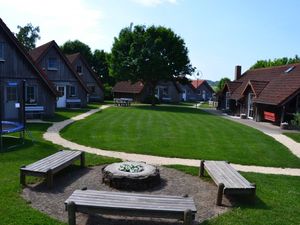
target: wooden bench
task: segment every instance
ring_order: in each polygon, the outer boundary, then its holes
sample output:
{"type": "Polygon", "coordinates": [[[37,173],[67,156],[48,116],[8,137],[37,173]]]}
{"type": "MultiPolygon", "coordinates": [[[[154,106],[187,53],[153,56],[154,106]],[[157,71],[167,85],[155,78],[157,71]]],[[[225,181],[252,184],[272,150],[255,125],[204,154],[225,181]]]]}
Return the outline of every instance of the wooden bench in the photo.
{"type": "Polygon", "coordinates": [[[193,199],[189,197],[184,197],[164,195],[158,195],[140,194],[121,192],[113,192],[89,190],[75,190],[69,198],[65,202],[66,209],[68,212],[68,219],[69,225],[76,225],[76,212],[88,213],[94,213],[114,215],[127,216],[149,217],[154,218],[160,218],[179,219],[184,221],[184,225],[191,225],[197,210],[196,209],[193,199]]]}
{"type": "Polygon", "coordinates": [[[252,184],[248,181],[239,173],[227,162],[223,161],[206,161],[202,160],[200,164],[199,177],[204,176],[204,170],[206,170],[218,187],[218,191],[216,203],[218,205],[222,205],[222,200],[223,194],[233,195],[240,194],[245,194],[252,195],[253,199],[255,199],[256,185],[252,184]]]}
{"type": "Polygon", "coordinates": [[[131,102],[134,100],[131,98],[114,98],[114,105],[117,106],[124,106],[126,107],[131,105],[131,102]]]}
{"type": "Polygon", "coordinates": [[[25,111],[26,115],[32,115],[32,116],[37,114],[41,116],[39,117],[42,117],[42,115],[44,112],[44,106],[32,105],[28,106],[25,106],[25,111]]]}
{"type": "Polygon", "coordinates": [[[26,175],[44,177],[46,178],[47,185],[49,188],[53,186],[53,175],[70,165],[76,160],[80,159],[81,163],[81,167],[84,167],[85,163],[85,159],[84,152],[71,150],[61,150],[61,151],[42,159],[27,166],[22,166],[20,169],[20,182],[22,185],[26,185],[26,175]]]}
{"type": "Polygon", "coordinates": [[[73,99],[66,99],[67,108],[68,107],[70,108],[75,107],[81,107],[81,99],[75,98],[71,98],[73,99]]]}

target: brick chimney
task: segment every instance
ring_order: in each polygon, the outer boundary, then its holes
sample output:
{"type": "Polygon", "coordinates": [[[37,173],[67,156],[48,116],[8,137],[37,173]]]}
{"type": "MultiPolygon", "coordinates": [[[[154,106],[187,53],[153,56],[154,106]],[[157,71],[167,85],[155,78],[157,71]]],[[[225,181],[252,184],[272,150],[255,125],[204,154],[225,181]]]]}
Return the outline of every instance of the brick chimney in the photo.
{"type": "Polygon", "coordinates": [[[238,80],[241,76],[241,69],[242,69],[240,65],[236,65],[238,66],[235,66],[235,80],[238,80]]]}

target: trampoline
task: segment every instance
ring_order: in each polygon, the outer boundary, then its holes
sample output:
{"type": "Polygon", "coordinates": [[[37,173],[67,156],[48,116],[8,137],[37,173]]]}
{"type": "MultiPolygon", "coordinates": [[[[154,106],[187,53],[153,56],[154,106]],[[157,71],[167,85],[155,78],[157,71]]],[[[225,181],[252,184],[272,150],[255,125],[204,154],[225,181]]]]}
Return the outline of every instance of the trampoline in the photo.
{"type": "Polygon", "coordinates": [[[18,122],[8,121],[1,121],[2,129],[1,128],[1,133],[2,135],[12,133],[24,131],[25,127],[24,124],[18,122]]]}
{"type": "Polygon", "coordinates": [[[18,146],[16,140],[11,141],[6,143],[6,147],[3,143],[3,137],[5,136],[9,137],[16,138],[16,135],[10,136],[10,134],[15,133],[19,133],[20,135],[21,144],[24,144],[24,136],[26,128],[25,111],[25,80],[14,80],[12,81],[0,82],[0,143],[0,151],[4,149],[9,149],[18,146]]]}

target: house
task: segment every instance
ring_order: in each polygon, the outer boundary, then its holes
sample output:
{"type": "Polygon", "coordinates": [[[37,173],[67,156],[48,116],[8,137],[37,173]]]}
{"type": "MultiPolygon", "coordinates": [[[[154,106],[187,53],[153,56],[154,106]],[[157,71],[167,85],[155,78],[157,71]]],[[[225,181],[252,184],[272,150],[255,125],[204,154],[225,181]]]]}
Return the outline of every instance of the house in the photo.
{"type": "Polygon", "coordinates": [[[54,115],[56,99],[58,93],[52,83],[47,77],[46,75],[32,59],[25,49],[18,41],[3,21],[0,18],[0,79],[1,87],[0,94],[1,102],[5,104],[1,106],[1,113],[4,119],[8,120],[16,117],[17,110],[15,110],[18,104],[14,104],[18,101],[17,99],[21,94],[18,90],[17,85],[12,84],[20,84],[23,79],[26,83],[25,90],[25,99],[26,105],[36,106],[40,106],[45,116],[52,116],[54,115]]]}
{"type": "Polygon", "coordinates": [[[104,95],[103,86],[98,76],[97,75],[89,65],[84,57],[79,53],[77,53],[70,55],[66,55],[68,59],[73,67],[73,68],[78,74],[85,83],[87,86],[90,92],[88,99],[89,102],[102,102],[104,99],[104,95]]]}
{"type": "MultiPolygon", "coordinates": [[[[143,102],[147,101],[147,98],[149,98],[151,93],[150,94],[151,89],[150,89],[149,85],[146,84],[146,85],[139,81],[135,83],[131,83],[130,81],[121,81],[116,83],[112,90],[113,94],[115,98],[131,98],[136,102],[143,102]]],[[[155,90],[155,95],[160,101],[165,102],[180,102],[181,98],[180,96],[181,90],[179,86],[176,82],[169,81],[165,82],[164,81],[160,81],[156,87],[155,90]]]]}
{"type": "Polygon", "coordinates": [[[87,102],[89,91],[86,85],[82,80],[69,61],[66,57],[61,51],[59,47],[54,40],[49,42],[34,49],[29,52],[34,61],[40,66],[47,76],[48,79],[55,85],[58,92],[59,92],[60,96],[57,100],[56,106],[57,108],[72,107],[85,107],[87,104],[87,102]]]}
{"type": "Polygon", "coordinates": [[[221,93],[219,99],[219,108],[235,115],[245,117],[259,121],[270,121],[277,124],[290,121],[293,117],[293,113],[300,112],[300,64],[295,64],[265,68],[255,69],[251,69],[242,74],[241,73],[241,66],[236,66],[235,71],[235,80],[226,84],[221,93]]]}
{"type": "Polygon", "coordinates": [[[197,101],[206,101],[210,100],[213,96],[214,92],[215,93],[211,86],[210,86],[206,80],[192,80],[191,84],[192,84],[193,88],[194,86],[195,97],[197,101]]]}

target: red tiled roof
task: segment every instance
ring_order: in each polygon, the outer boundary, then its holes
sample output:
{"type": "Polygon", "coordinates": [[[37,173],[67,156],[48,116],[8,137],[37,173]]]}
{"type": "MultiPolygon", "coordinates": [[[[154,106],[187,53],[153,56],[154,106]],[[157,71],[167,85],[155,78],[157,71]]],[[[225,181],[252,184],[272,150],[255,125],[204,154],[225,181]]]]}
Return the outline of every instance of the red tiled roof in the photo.
{"type": "Polygon", "coordinates": [[[30,51],[29,53],[34,60],[38,63],[50,48],[53,47],[57,50],[58,53],[61,57],[67,66],[69,68],[86,92],[88,93],[90,92],[88,88],[74,69],[71,64],[67,58],[62,52],[56,42],[53,40],[30,51]]]}
{"type": "Polygon", "coordinates": [[[206,80],[192,80],[191,84],[192,84],[194,88],[197,88],[202,85],[205,81],[206,80]]]}
{"type": "Polygon", "coordinates": [[[85,59],[80,53],[73,53],[75,54],[67,55],[66,56],[67,58],[74,67],[74,64],[77,58],[80,58],[95,80],[101,89],[103,90],[103,86],[101,81],[96,73],[94,72],[85,59]]]}
{"type": "Polygon", "coordinates": [[[121,81],[116,83],[112,90],[112,92],[130,93],[134,93],[137,94],[141,93],[144,88],[144,84],[143,83],[139,81],[135,83],[131,83],[130,81],[121,81]]]}
{"type": "Polygon", "coordinates": [[[50,90],[53,95],[57,96],[59,95],[54,86],[52,82],[48,79],[46,74],[43,71],[35,62],[35,61],[19,42],[10,30],[6,25],[0,17],[0,26],[7,35],[8,37],[13,43],[21,53],[27,60],[32,66],[35,71],[36,71],[38,76],[40,77],[42,81],[50,90]]]}
{"type": "Polygon", "coordinates": [[[237,100],[243,97],[243,94],[248,85],[251,85],[253,90],[256,95],[254,102],[265,104],[277,105],[281,105],[292,96],[296,94],[300,89],[300,63],[288,65],[257,69],[249,70],[244,73],[241,78],[233,82],[242,82],[242,84],[231,93],[231,98],[237,100]],[[288,73],[284,71],[286,71],[293,66],[295,68],[288,73]]]}

